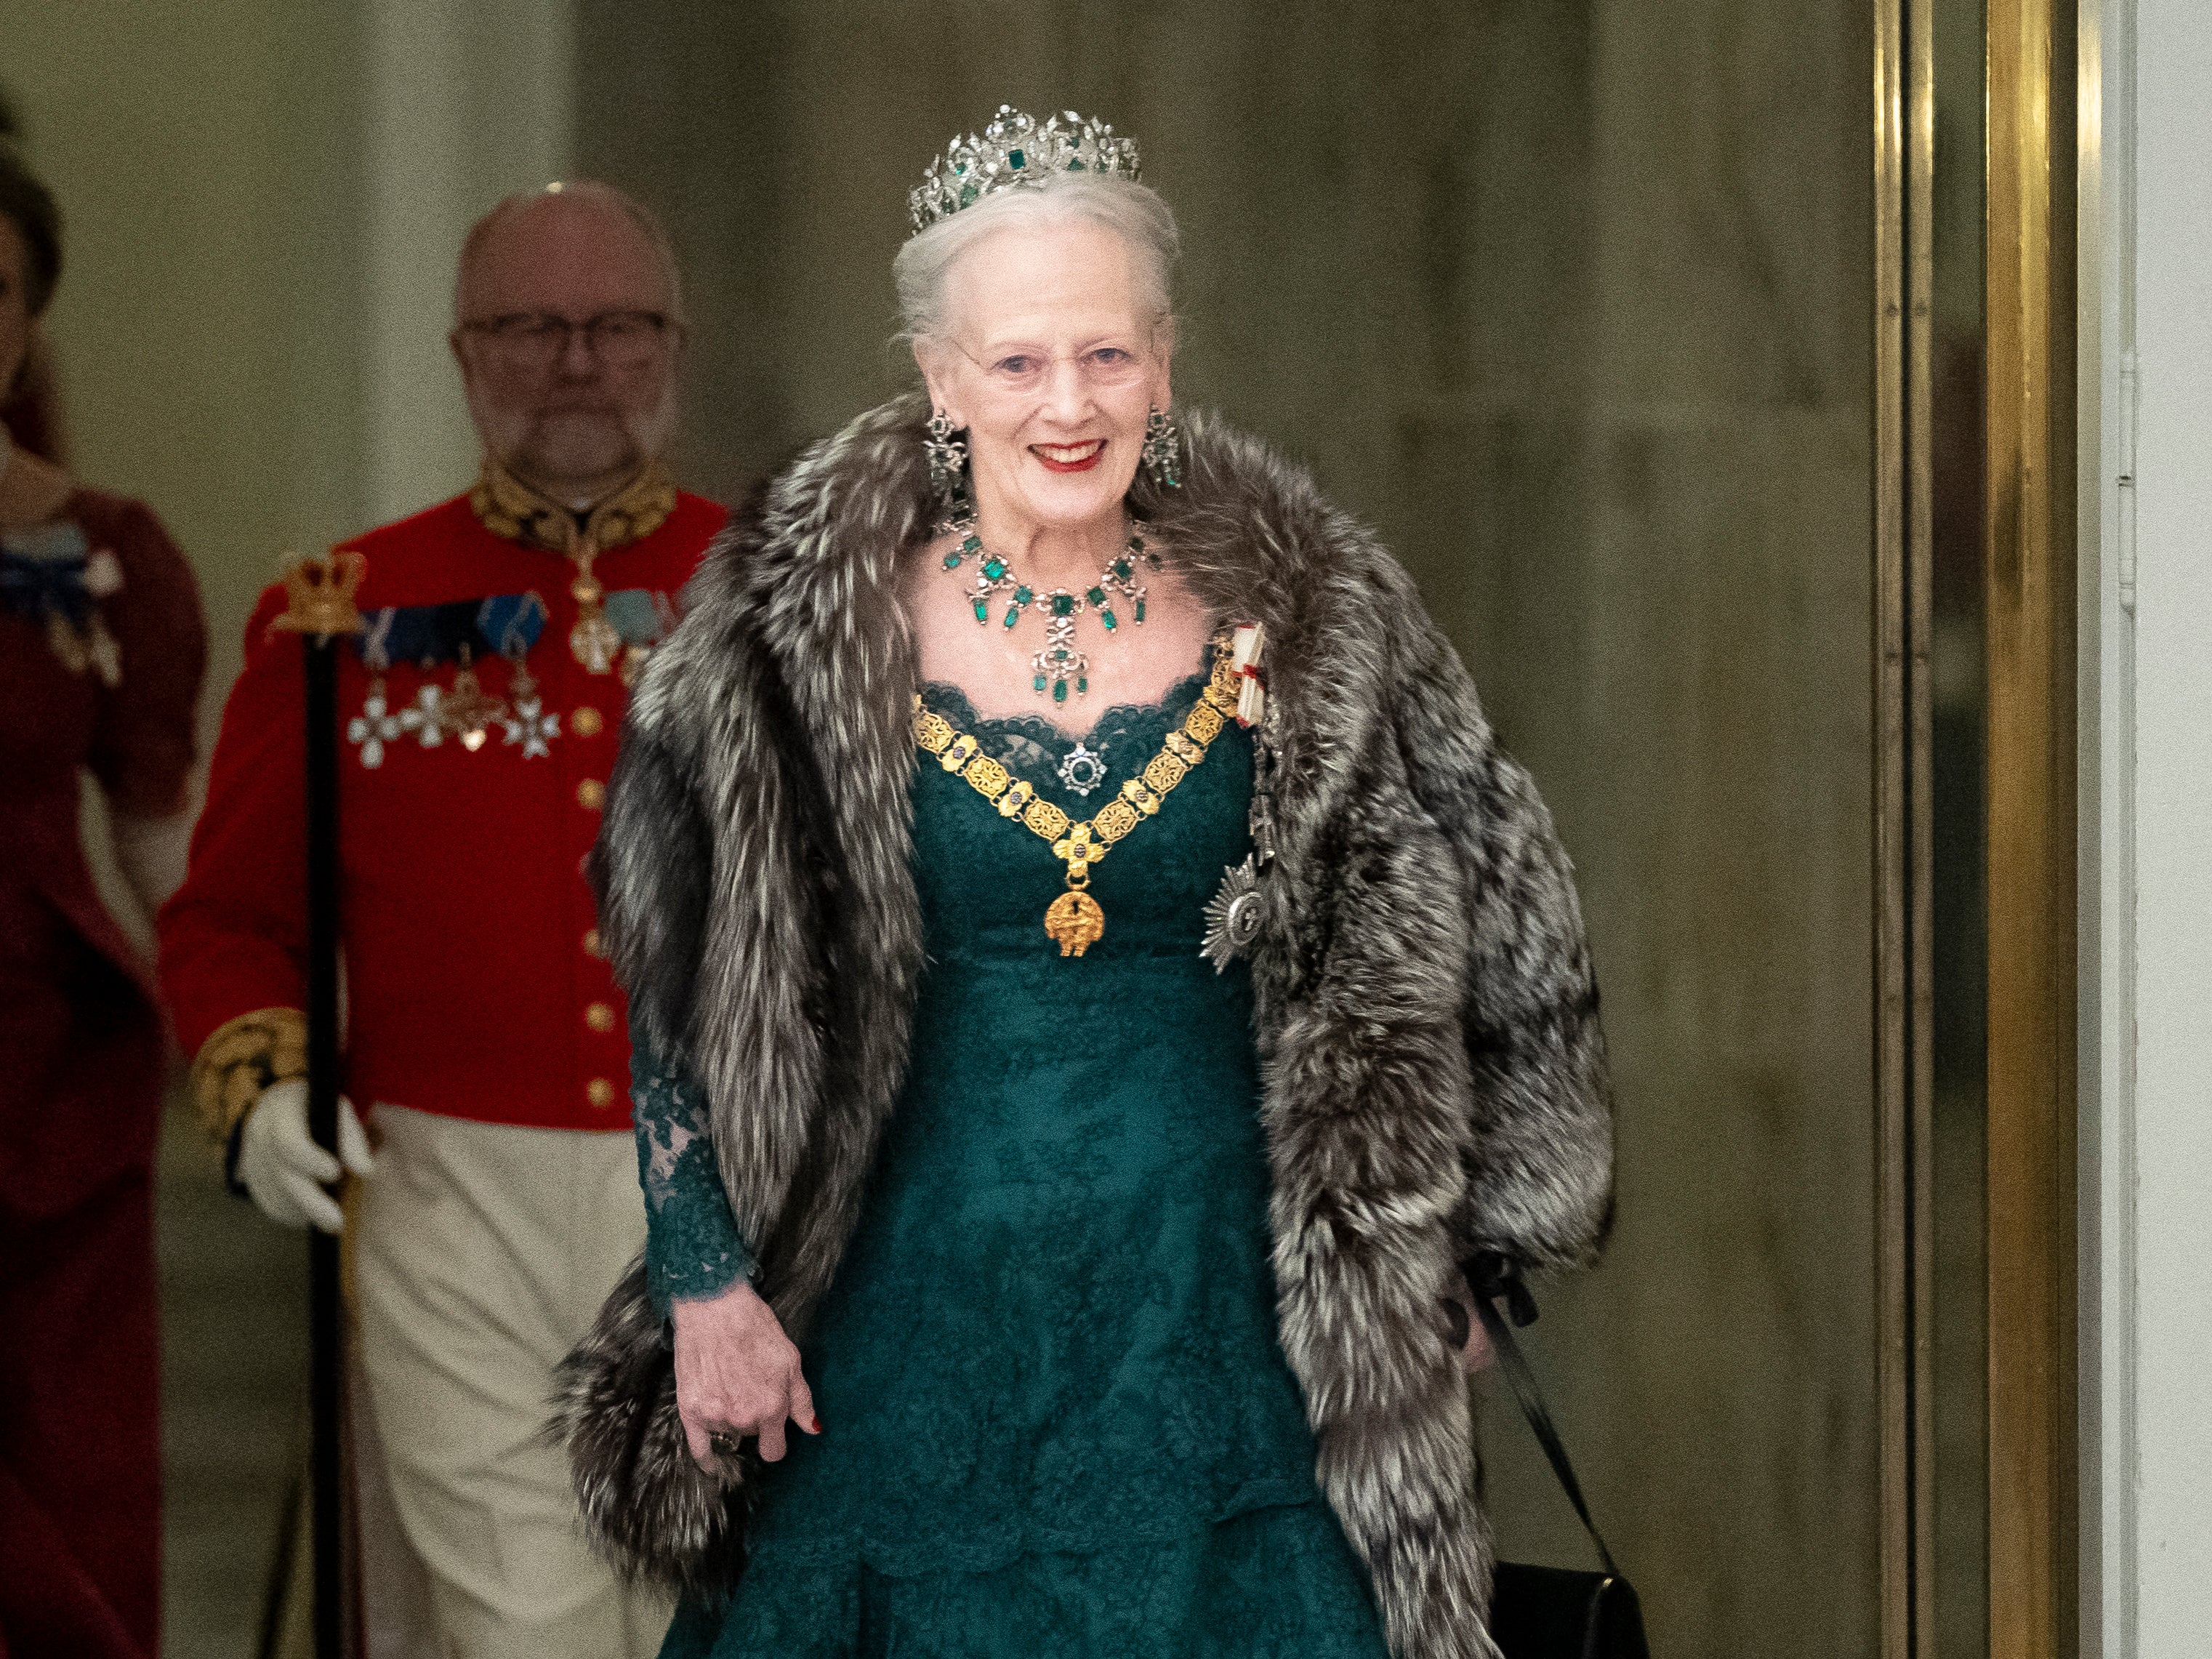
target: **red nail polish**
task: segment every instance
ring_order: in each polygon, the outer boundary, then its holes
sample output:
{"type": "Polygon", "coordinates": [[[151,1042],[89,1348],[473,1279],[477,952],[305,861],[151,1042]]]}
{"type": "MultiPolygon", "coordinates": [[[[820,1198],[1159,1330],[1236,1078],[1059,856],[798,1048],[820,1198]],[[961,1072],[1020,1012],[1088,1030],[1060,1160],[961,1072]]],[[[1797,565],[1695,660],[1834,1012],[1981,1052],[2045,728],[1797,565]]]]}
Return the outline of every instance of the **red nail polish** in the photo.
{"type": "Polygon", "coordinates": [[[810,1432],[818,1436],[822,1431],[818,1416],[815,1414],[810,1414],[810,1432]]]}

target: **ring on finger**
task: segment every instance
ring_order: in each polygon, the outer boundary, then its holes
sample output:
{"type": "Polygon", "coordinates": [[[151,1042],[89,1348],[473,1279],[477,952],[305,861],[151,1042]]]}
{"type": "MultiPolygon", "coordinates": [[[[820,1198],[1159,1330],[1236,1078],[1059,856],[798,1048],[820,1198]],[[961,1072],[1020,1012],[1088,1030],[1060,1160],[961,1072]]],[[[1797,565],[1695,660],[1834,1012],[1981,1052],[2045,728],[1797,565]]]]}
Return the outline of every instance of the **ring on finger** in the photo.
{"type": "Polygon", "coordinates": [[[736,1455],[740,1448],[740,1437],[735,1431],[726,1429],[720,1429],[711,1432],[709,1436],[710,1447],[718,1454],[727,1456],[736,1455]]]}

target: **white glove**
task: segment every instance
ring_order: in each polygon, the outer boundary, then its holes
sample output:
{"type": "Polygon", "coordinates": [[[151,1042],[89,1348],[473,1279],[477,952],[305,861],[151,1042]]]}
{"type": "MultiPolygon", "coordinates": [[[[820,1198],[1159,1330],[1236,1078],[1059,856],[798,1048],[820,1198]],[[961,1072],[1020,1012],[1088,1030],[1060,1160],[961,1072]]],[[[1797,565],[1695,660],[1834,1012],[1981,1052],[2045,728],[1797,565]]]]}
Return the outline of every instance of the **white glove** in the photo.
{"type": "Polygon", "coordinates": [[[362,1178],[374,1173],[374,1163],[363,1129],[349,1099],[339,1097],[338,1157],[334,1158],[314,1142],[307,1126],[307,1082],[303,1077],[274,1083],[261,1093],[244,1121],[236,1174],[257,1206],[271,1220],[291,1228],[310,1224],[330,1234],[343,1231],[343,1215],[338,1203],[323,1188],[338,1179],[342,1169],[362,1178]]]}

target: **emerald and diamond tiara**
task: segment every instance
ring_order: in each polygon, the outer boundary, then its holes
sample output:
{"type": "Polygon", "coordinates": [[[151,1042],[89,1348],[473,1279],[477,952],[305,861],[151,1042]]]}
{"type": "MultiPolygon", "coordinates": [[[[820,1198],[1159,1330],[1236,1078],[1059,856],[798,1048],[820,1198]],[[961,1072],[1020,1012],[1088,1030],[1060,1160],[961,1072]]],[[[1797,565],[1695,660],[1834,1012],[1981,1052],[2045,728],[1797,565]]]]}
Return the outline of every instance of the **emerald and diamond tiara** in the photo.
{"type": "Polygon", "coordinates": [[[1041,185],[1055,174],[1089,172],[1139,182],[1139,151],[1134,139],[1114,137],[1111,125],[1066,111],[1041,123],[1004,104],[981,133],[953,139],[943,156],[932,160],[921,184],[908,194],[914,231],[919,232],[997,191],[1027,185],[1041,185]]]}

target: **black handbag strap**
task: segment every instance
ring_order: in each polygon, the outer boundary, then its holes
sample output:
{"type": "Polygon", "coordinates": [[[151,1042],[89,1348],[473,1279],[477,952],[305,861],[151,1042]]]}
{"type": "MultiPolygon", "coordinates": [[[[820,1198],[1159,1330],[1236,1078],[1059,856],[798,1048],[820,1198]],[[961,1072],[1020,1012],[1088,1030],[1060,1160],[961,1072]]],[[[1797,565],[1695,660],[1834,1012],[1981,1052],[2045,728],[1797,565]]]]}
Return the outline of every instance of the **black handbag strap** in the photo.
{"type": "Polygon", "coordinates": [[[1619,1571],[1603,1537],[1595,1523],[1566,1450],[1547,1409],[1540,1386],[1512,1331],[1512,1324],[1528,1325],[1537,1316],[1534,1301],[1512,1267],[1492,1260],[1482,1261],[1468,1275],[1479,1317],[1522,1411],[1572,1506],[1592,1541],[1607,1575],[1618,1578],[1619,1571]],[[1495,1304],[1503,1297],[1513,1316],[1510,1324],[1495,1304]]]}

